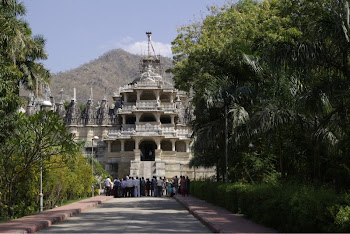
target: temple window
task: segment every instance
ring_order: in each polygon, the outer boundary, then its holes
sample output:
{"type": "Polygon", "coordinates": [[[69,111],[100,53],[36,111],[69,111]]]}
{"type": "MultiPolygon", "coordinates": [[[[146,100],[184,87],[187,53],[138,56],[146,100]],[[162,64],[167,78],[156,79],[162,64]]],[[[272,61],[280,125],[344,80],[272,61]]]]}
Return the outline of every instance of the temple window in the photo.
{"type": "Polygon", "coordinates": [[[161,102],[170,102],[170,99],[169,94],[163,93],[162,93],[160,97],[161,102]]]}
{"type": "Polygon", "coordinates": [[[133,151],[135,148],[135,141],[129,141],[131,140],[125,142],[125,151],[133,151]]]}
{"type": "Polygon", "coordinates": [[[156,97],[153,91],[143,91],[140,97],[140,100],[156,100],[156,97]]]}
{"type": "Polygon", "coordinates": [[[134,93],[128,93],[128,102],[131,103],[135,103],[137,99],[137,96],[136,92],[132,92],[134,93]]]}
{"type": "Polygon", "coordinates": [[[126,124],[135,124],[136,120],[136,117],[133,115],[127,115],[126,118],[126,124]]]}
{"type": "Polygon", "coordinates": [[[172,145],[171,141],[167,140],[163,140],[161,143],[161,149],[164,151],[172,151],[172,145]]]}
{"type": "Polygon", "coordinates": [[[171,122],[171,117],[167,115],[162,116],[160,118],[160,122],[163,124],[170,124],[171,122]]]}
{"type": "Polygon", "coordinates": [[[111,152],[120,152],[121,150],[121,142],[119,141],[113,141],[111,144],[111,152]]]}
{"type": "Polygon", "coordinates": [[[176,141],[175,148],[176,146],[176,152],[186,152],[186,143],[183,141],[176,141]]]}

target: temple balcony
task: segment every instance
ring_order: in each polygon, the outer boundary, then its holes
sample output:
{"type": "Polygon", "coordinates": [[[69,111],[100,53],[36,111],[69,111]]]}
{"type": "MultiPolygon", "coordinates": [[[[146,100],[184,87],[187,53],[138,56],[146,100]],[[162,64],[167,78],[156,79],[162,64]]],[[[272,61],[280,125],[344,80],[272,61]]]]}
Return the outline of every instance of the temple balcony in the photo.
{"type": "Polygon", "coordinates": [[[186,138],[191,137],[192,131],[191,131],[188,129],[176,129],[176,136],[179,137],[184,137],[186,138]]]}
{"type": "Polygon", "coordinates": [[[163,102],[165,103],[160,103],[160,108],[161,110],[165,110],[170,111],[175,109],[175,104],[173,103],[167,102],[163,102]]]}
{"type": "Polygon", "coordinates": [[[157,110],[174,111],[175,109],[175,104],[173,103],[167,102],[161,103],[163,102],[157,103],[157,101],[155,100],[142,100],[135,103],[124,103],[122,109],[119,109],[119,113],[129,113],[136,110],[157,110]]]}
{"type": "Polygon", "coordinates": [[[138,110],[151,109],[156,109],[158,108],[158,104],[156,100],[144,100],[136,102],[136,107],[138,110]]]}
{"type": "Polygon", "coordinates": [[[160,124],[156,122],[148,123],[143,123],[141,122],[136,124],[136,131],[139,132],[157,132],[161,129],[160,124]]]}

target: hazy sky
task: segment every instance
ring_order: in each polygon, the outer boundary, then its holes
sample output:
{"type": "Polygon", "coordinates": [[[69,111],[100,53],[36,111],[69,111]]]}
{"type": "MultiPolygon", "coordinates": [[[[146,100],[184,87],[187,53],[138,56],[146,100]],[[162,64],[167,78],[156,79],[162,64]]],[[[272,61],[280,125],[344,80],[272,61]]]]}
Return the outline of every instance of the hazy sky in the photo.
{"type": "Polygon", "coordinates": [[[145,31],[151,31],[153,44],[157,53],[171,57],[170,43],[175,39],[178,27],[202,19],[208,12],[206,6],[211,5],[223,6],[227,0],[105,0],[22,0],[28,12],[24,18],[29,22],[34,34],[42,34],[46,40],[46,51],[49,57],[43,62],[52,73],[69,70],[97,58],[104,53],[112,49],[121,48],[132,53],[140,54],[147,51],[145,31]]]}

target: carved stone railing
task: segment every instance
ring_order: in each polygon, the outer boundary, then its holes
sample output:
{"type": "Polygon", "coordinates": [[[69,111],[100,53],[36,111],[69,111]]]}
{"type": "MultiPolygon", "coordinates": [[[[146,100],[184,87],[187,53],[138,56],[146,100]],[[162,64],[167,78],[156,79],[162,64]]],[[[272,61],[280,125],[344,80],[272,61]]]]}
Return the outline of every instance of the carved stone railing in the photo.
{"type": "Polygon", "coordinates": [[[123,105],[121,109],[118,110],[121,111],[131,111],[135,109],[136,108],[136,104],[134,103],[123,103],[123,105]]]}
{"type": "Polygon", "coordinates": [[[66,123],[65,124],[70,126],[73,125],[85,126],[88,125],[118,125],[119,123],[118,118],[104,118],[106,119],[98,118],[65,118],[62,120],[66,123]]]}
{"type": "Polygon", "coordinates": [[[173,103],[167,102],[169,103],[160,103],[160,109],[165,110],[174,110],[175,108],[175,104],[173,103]]]}
{"type": "Polygon", "coordinates": [[[162,135],[174,135],[175,133],[175,128],[173,127],[161,127],[161,131],[162,135]]]}
{"type": "Polygon", "coordinates": [[[136,127],[135,124],[123,124],[122,127],[122,131],[126,131],[130,132],[135,131],[136,127]]]}
{"type": "Polygon", "coordinates": [[[145,109],[157,109],[158,105],[158,103],[154,100],[142,100],[144,101],[140,101],[136,102],[136,108],[140,110],[145,109]]]}
{"type": "Polygon", "coordinates": [[[126,84],[128,85],[125,85],[121,88],[125,90],[126,89],[133,89],[134,87],[134,85],[126,84]]]}
{"type": "Polygon", "coordinates": [[[137,124],[136,127],[136,131],[139,132],[158,132],[160,129],[160,125],[157,123],[147,123],[145,124],[137,124]]]}
{"type": "Polygon", "coordinates": [[[153,81],[141,80],[143,81],[138,81],[135,85],[135,87],[160,87],[161,83],[162,82],[156,81],[155,82],[153,81]]]}
{"type": "Polygon", "coordinates": [[[192,133],[193,132],[188,129],[176,129],[176,136],[190,137],[192,133]]]}

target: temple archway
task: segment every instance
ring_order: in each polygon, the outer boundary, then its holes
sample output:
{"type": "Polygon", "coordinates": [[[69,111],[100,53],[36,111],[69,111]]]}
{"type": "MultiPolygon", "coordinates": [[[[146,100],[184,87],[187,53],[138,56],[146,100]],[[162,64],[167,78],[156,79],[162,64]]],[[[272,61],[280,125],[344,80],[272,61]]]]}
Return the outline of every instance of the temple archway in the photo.
{"type": "Polygon", "coordinates": [[[156,97],[153,91],[150,91],[146,90],[148,91],[143,91],[140,97],[140,100],[156,100],[156,97]]]}
{"type": "Polygon", "coordinates": [[[156,122],[156,116],[155,118],[154,114],[150,113],[145,113],[143,114],[142,114],[139,121],[142,122],[156,122]]]}
{"type": "Polygon", "coordinates": [[[155,150],[157,147],[156,143],[154,141],[148,140],[146,140],[141,142],[139,147],[140,151],[140,160],[143,161],[154,161],[155,159],[155,150]]]}
{"type": "Polygon", "coordinates": [[[126,118],[126,124],[135,124],[136,120],[136,117],[133,115],[128,115],[124,118],[126,118]]]}
{"type": "Polygon", "coordinates": [[[128,103],[135,103],[137,99],[137,96],[135,92],[131,93],[129,93],[128,96],[128,101],[127,99],[128,103]]]}
{"type": "Polygon", "coordinates": [[[168,115],[162,115],[160,118],[160,122],[163,124],[170,124],[171,122],[171,117],[168,115]]]}
{"type": "Polygon", "coordinates": [[[170,102],[170,95],[166,93],[162,93],[160,96],[161,103],[162,102],[170,102]]]}

